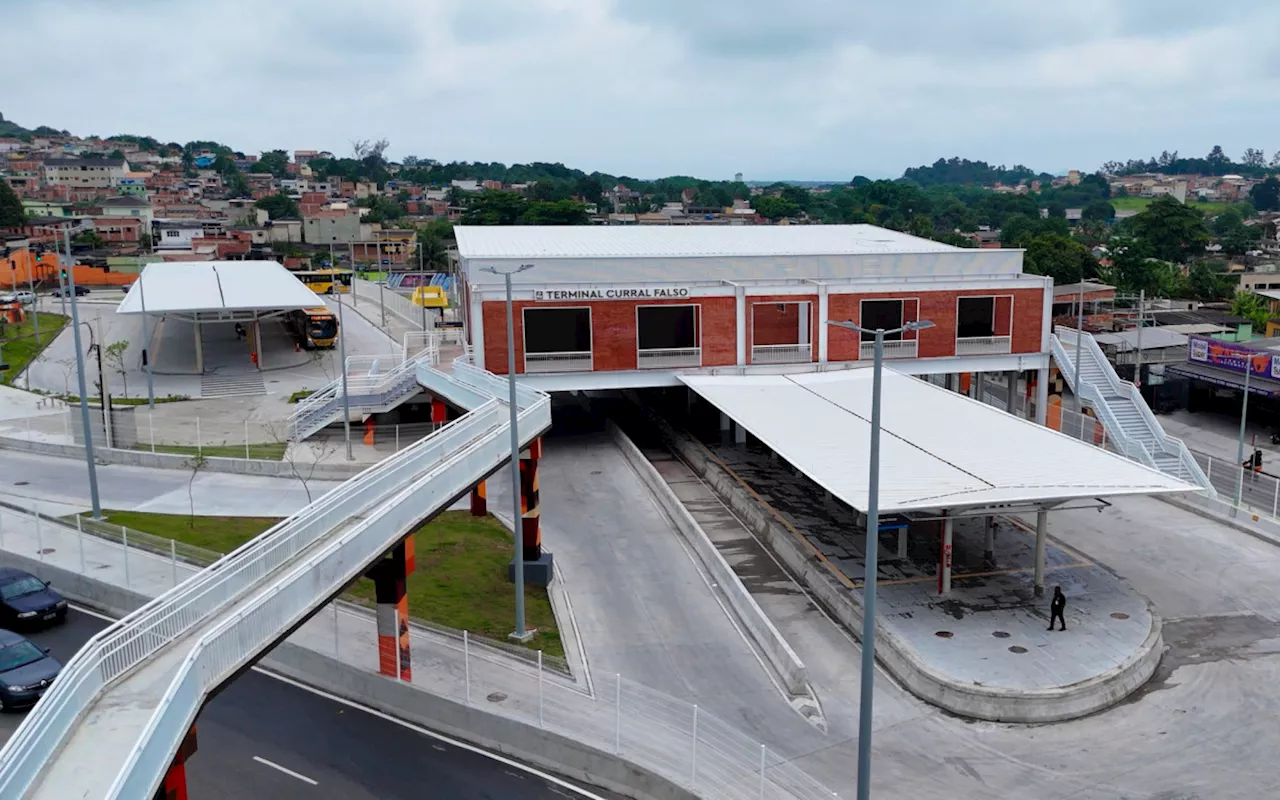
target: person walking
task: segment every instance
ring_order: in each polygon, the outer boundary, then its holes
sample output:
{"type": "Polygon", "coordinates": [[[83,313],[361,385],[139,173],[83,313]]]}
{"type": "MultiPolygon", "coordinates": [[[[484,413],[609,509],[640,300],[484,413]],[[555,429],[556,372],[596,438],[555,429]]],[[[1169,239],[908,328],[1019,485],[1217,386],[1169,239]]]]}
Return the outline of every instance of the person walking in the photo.
{"type": "Polygon", "coordinates": [[[245,330],[240,322],[236,322],[234,326],[235,333],[238,340],[243,340],[245,337],[245,330]]]}
{"type": "Polygon", "coordinates": [[[1066,603],[1066,599],[1063,593],[1060,586],[1055,586],[1053,596],[1051,602],[1051,618],[1048,630],[1051,631],[1054,629],[1054,621],[1057,620],[1060,624],[1060,630],[1065,631],[1065,625],[1064,612],[1066,603]]]}

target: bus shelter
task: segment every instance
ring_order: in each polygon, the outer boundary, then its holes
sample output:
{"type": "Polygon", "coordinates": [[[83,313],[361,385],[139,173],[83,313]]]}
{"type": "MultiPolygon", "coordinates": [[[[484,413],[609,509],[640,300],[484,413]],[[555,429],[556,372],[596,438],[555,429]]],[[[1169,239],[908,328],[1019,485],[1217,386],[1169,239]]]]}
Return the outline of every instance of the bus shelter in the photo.
{"type": "Polygon", "coordinates": [[[204,374],[202,325],[217,323],[238,323],[244,326],[252,337],[258,369],[264,368],[261,321],[296,311],[324,305],[315,293],[276,261],[208,261],[195,262],[154,263],[146,265],[117,310],[117,314],[142,314],[152,321],[167,317],[184,320],[193,324],[196,372],[204,374]]]}
{"type": "MultiPolygon", "coordinates": [[[[1043,588],[1048,510],[1104,504],[1101,498],[1197,491],[1197,487],[1123,457],[916,378],[886,369],[882,380],[879,516],[940,521],[939,592],[950,592],[952,522],[957,517],[1037,512],[1034,581],[1037,592],[1043,588]]],[[[865,516],[868,505],[872,369],[861,369],[831,373],[743,376],[681,375],[682,382],[722,412],[722,429],[730,419],[831,494],[865,516]]],[[[899,538],[907,535],[906,528],[899,526],[899,538]]]]}

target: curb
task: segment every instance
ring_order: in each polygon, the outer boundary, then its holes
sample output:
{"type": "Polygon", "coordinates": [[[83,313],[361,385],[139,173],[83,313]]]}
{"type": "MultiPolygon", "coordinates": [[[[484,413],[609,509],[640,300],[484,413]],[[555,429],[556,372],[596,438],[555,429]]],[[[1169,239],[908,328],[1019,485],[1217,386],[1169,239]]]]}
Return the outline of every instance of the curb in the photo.
{"type": "MultiPolygon", "coordinates": [[[[882,620],[876,622],[876,657],[880,664],[912,694],[944,710],[969,718],[1008,723],[1044,723],[1064,721],[1090,715],[1114,705],[1146,683],[1157,667],[1163,652],[1162,620],[1148,599],[1152,627],[1142,645],[1124,662],[1101,674],[1067,686],[1031,691],[1002,690],[955,680],[924,662],[912,646],[882,620]]],[[[773,519],[735,474],[722,467],[702,445],[655,419],[665,441],[762,540],[823,608],[860,640],[864,613],[860,594],[852,591],[848,579],[838,574],[801,534],[773,519]]]]}

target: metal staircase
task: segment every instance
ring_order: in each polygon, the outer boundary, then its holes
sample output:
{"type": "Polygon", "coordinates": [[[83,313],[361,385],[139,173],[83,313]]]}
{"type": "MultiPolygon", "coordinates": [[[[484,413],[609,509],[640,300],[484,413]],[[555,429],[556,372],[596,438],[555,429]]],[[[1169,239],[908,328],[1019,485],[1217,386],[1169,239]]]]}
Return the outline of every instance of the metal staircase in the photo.
{"type": "MultiPolygon", "coordinates": [[[[421,391],[417,376],[419,367],[436,365],[439,355],[439,339],[434,335],[424,338],[419,335],[419,341],[410,342],[407,336],[403,353],[375,356],[349,356],[346,361],[348,404],[353,415],[363,416],[390,411],[421,391]]],[[[288,422],[288,439],[292,442],[302,441],[332,423],[341,420],[343,409],[342,381],[340,377],[298,403],[288,422]]]]}
{"type": "Polygon", "coordinates": [[[1116,450],[1133,459],[1192,484],[1200,486],[1208,496],[1217,496],[1210,481],[1181,440],[1167,435],[1134,385],[1120,378],[1091,335],[1087,333],[1080,337],[1075,329],[1056,325],[1051,341],[1053,358],[1073,392],[1092,408],[1104,427],[1116,450]],[[1075,376],[1077,339],[1081,347],[1079,381],[1075,376]]]}

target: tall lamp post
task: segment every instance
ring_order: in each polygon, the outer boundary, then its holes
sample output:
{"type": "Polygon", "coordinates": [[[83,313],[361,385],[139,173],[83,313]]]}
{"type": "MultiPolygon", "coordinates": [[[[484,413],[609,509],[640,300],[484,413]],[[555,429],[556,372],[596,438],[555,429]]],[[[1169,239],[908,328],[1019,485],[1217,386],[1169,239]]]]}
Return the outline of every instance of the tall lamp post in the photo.
{"type": "Polygon", "coordinates": [[[514,342],[512,275],[532,268],[533,264],[522,264],[513,269],[502,272],[494,267],[485,267],[480,270],[496,275],[501,275],[504,279],[506,295],[506,319],[511,455],[510,469],[512,481],[513,524],[515,535],[514,573],[515,577],[516,613],[515,631],[511,634],[511,638],[527,642],[532,632],[526,631],[524,600],[524,551],[523,540],[519,471],[519,436],[517,428],[518,415],[514,342]]]}
{"type": "Polygon", "coordinates": [[[93,515],[94,520],[102,518],[98,487],[88,404],[84,359],[75,290],[74,269],[71,257],[70,227],[63,229],[68,262],[65,269],[66,280],[64,294],[69,295],[71,310],[73,333],[76,354],[78,386],[80,397],[81,417],[93,515]]]}
{"type": "Polygon", "coordinates": [[[344,436],[345,440],[346,458],[349,462],[353,460],[350,425],[350,415],[347,367],[345,352],[345,328],[343,318],[343,309],[342,292],[336,292],[335,296],[338,304],[338,334],[343,406],[344,436]]]}
{"type": "Polygon", "coordinates": [[[875,615],[879,536],[879,511],[878,507],[882,365],[885,336],[934,327],[934,323],[926,320],[914,321],[890,330],[864,328],[850,321],[827,320],[826,324],[849,329],[861,335],[874,334],[873,379],[867,513],[867,541],[863,592],[864,598],[857,771],[857,800],[867,800],[869,796],[870,762],[875,655],[875,615]]]}
{"type": "Polygon", "coordinates": [[[1237,463],[1239,471],[1235,494],[1235,507],[1240,508],[1242,500],[1244,474],[1246,470],[1243,457],[1250,386],[1250,378],[1253,367],[1253,360],[1251,356],[1246,358],[1246,367],[1243,390],[1237,453],[1237,463]]]}

